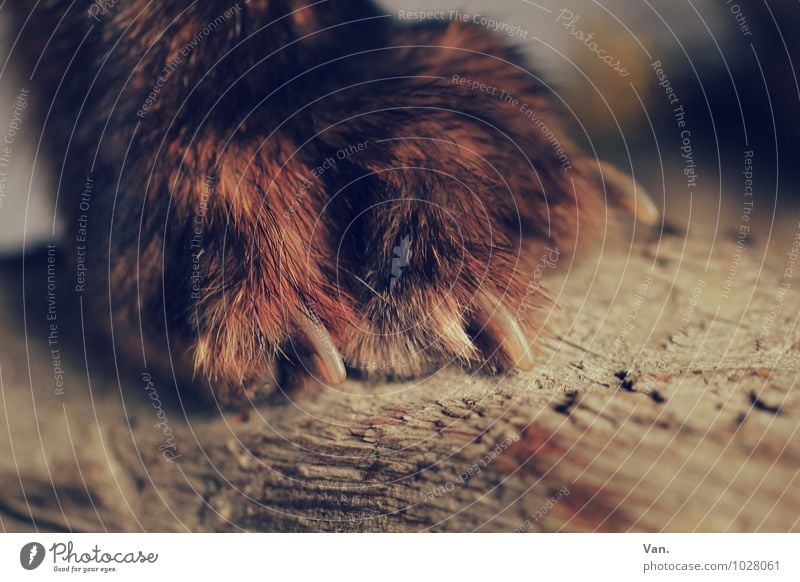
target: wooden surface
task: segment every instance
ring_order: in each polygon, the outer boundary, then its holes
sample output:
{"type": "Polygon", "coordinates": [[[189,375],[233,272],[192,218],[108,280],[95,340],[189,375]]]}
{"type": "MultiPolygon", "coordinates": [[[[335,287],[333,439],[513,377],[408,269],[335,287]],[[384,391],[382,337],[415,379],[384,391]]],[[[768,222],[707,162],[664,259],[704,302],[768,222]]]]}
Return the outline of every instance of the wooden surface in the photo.
{"type": "Polygon", "coordinates": [[[800,530],[798,355],[798,273],[785,271],[798,225],[789,215],[739,247],[730,229],[669,227],[664,234],[640,232],[632,244],[625,228],[608,237],[598,253],[550,274],[544,280],[560,305],[548,315],[554,334],[533,373],[485,378],[450,369],[422,381],[379,385],[352,379],[336,390],[315,385],[282,393],[249,414],[224,414],[198,405],[163,379],[124,369],[125,354],[83,349],[80,311],[70,306],[69,278],[57,284],[59,359],[64,371],[64,395],[56,395],[46,312],[46,254],[2,266],[0,363],[0,526],[3,530],[220,531],[387,531],[771,531],[800,530]]]}

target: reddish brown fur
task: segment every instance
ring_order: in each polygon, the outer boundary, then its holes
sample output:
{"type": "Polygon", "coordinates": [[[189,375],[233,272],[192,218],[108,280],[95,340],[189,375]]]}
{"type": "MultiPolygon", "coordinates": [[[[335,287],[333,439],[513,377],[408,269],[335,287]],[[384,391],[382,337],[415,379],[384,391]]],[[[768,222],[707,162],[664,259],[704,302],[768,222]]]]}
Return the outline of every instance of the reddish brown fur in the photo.
{"type": "MultiPolygon", "coordinates": [[[[310,314],[328,329],[349,367],[398,377],[424,373],[454,359],[468,366],[494,369],[505,364],[470,328],[477,297],[489,291],[515,312],[525,296],[537,258],[530,250],[531,241],[547,241],[566,253],[577,245],[576,235],[602,219],[602,195],[589,164],[565,139],[545,88],[513,50],[483,28],[461,23],[402,25],[388,21],[371,2],[338,2],[304,8],[301,1],[253,0],[203,39],[168,77],[157,100],[143,117],[136,115],[166,65],[202,28],[232,6],[224,1],[162,3],[155,8],[142,0],[122,1],[97,23],[88,18],[89,1],[67,12],[68,1],[37,7],[23,30],[33,65],[42,56],[36,75],[39,101],[55,105],[46,126],[56,158],[64,162],[68,184],[79,183],[91,172],[99,182],[91,222],[95,299],[110,293],[115,333],[137,335],[140,322],[149,341],[161,346],[166,331],[179,369],[200,371],[223,403],[236,402],[258,383],[273,376],[276,359],[297,360],[298,319],[310,314]],[[549,144],[517,107],[452,83],[453,74],[505,89],[545,118],[567,151],[571,169],[563,169],[549,144]],[[311,181],[312,170],[341,147],[365,142],[366,150],[343,159],[311,181]],[[411,259],[393,285],[389,275],[397,246],[408,235],[411,259]],[[199,265],[201,291],[192,295],[193,265],[199,265]],[[199,262],[192,257],[195,224],[200,228],[199,262]],[[211,194],[203,195],[208,176],[214,176],[211,194]],[[88,41],[76,50],[91,24],[88,41]],[[65,70],[67,82],[56,92],[65,70]]],[[[540,333],[536,314],[528,309],[523,325],[532,339],[540,333]]],[[[76,212],[73,187],[61,197],[65,213],[76,212]]],[[[100,320],[108,320],[108,303],[96,301],[100,320]]],[[[17,10],[24,21],[32,4],[17,10]]]]}

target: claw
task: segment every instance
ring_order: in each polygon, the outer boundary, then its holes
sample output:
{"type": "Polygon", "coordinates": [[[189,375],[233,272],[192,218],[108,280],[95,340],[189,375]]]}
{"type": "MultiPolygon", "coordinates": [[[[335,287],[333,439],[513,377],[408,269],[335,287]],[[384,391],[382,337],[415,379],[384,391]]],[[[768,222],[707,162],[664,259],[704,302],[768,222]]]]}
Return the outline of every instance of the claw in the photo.
{"type": "Polygon", "coordinates": [[[298,323],[302,338],[303,345],[309,352],[309,358],[314,368],[325,382],[332,385],[342,384],[346,379],[346,370],[341,356],[325,326],[316,318],[305,316],[298,323]]]}
{"type": "Polygon", "coordinates": [[[644,224],[653,225],[657,223],[661,214],[644,187],[637,182],[630,176],[608,163],[599,162],[600,168],[598,178],[602,180],[613,194],[618,203],[638,221],[644,224]]]}
{"type": "Polygon", "coordinates": [[[481,334],[495,344],[498,349],[504,353],[516,368],[526,371],[533,369],[535,362],[529,344],[521,327],[507,307],[492,295],[484,293],[478,301],[477,309],[472,316],[473,322],[478,326],[481,334]]]}

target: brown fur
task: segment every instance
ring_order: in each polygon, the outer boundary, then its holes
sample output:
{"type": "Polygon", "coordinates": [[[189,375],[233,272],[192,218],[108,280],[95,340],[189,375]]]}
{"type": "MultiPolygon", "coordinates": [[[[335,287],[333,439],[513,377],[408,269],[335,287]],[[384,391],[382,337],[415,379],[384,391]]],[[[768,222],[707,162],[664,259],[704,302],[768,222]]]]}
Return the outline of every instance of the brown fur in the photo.
{"type": "MultiPolygon", "coordinates": [[[[276,377],[276,361],[299,362],[305,348],[296,341],[299,317],[326,326],[349,368],[399,377],[422,374],[450,361],[494,370],[505,363],[484,344],[471,323],[478,296],[489,291],[515,313],[527,294],[537,258],[530,241],[547,242],[565,253],[573,249],[591,226],[602,221],[603,196],[589,163],[566,140],[546,88],[514,50],[482,28],[457,22],[407,25],[390,21],[370,2],[331,2],[304,8],[301,1],[251,0],[209,34],[166,76],[167,64],[207,25],[235,4],[225,1],[147,3],[142,0],[123,0],[96,21],[88,17],[89,1],[80,0],[68,11],[69,2],[21,3],[17,10],[27,55],[38,89],[35,99],[54,106],[45,126],[54,155],[66,172],[59,198],[62,212],[76,215],[76,185],[92,174],[97,183],[90,217],[92,293],[99,318],[118,338],[143,333],[154,354],[166,351],[179,372],[206,378],[220,402],[231,403],[253,393],[255,385],[276,377]],[[543,117],[565,148],[570,167],[566,171],[542,133],[515,105],[453,83],[453,74],[503,89],[543,117]],[[340,149],[366,142],[365,149],[339,160],[314,178],[312,171],[340,149]],[[392,263],[405,236],[408,259],[399,277],[391,277],[392,263]],[[157,99],[143,116],[137,115],[161,75],[166,77],[157,99]]],[[[525,310],[524,327],[532,340],[541,333],[535,310],[525,310]]]]}

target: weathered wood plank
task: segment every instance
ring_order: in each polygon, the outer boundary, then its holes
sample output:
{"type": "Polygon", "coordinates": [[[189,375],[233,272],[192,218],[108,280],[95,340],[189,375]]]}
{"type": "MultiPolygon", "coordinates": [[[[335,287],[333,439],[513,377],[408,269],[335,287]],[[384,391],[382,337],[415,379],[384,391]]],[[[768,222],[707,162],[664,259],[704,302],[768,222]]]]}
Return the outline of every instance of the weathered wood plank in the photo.
{"type": "MultiPolygon", "coordinates": [[[[54,395],[53,369],[42,300],[44,258],[29,257],[26,267],[28,327],[22,318],[19,264],[6,264],[1,309],[11,320],[0,335],[2,393],[0,421],[0,515],[4,530],[44,529],[109,530],[469,531],[798,530],[800,510],[798,421],[800,405],[796,383],[800,366],[797,282],[780,292],[797,225],[789,223],[771,237],[769,250],[756,244],[745,249],[729,294],[724,292],[736,243],[722,237],[713,248],[702,234],[645,237],[632,245],[608,242],[601,256],[555,274],[546,281],[561,306],[550,314],[554,331],[536,372],[502,377],[471,376],[453,369],[417,382],[382,385],[353,380],[337,390],[312,385],[277,396],[245,417],[202,409],[171,393],[167,380],[155,377],[149,393],[140,371],[122,371],[118,383],[112,357],[91,352],[84,361],[79,313],[60,299],[58,319],[65,381],[64,396],[54,395]],[[150,393],[155,392],[174,438],[170,449],[150,393]]],[[[58,297],[69,296],[65,284],[58,297]]]]}

